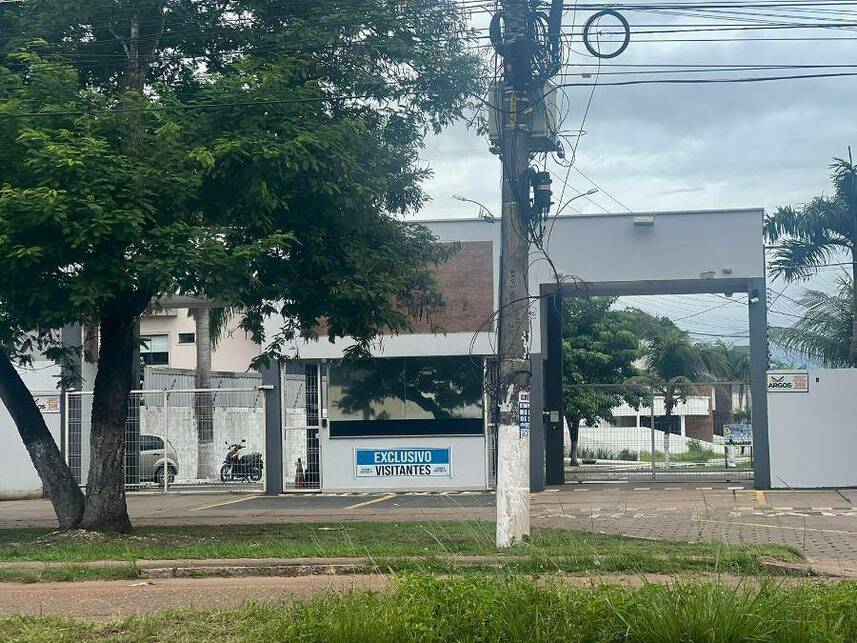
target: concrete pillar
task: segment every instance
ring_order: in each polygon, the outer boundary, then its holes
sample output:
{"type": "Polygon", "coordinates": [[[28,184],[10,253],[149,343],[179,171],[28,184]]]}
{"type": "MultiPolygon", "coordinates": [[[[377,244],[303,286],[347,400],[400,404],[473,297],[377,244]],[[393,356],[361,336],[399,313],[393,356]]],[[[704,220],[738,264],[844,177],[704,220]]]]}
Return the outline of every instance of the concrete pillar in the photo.
{"type": "Polygon", "coordinates": [[[768,427],[767,396],[767,371],[769,366],[768,357],[766,285],[766,281],[764,277],[748,279],[749,334],[751,357],[751,381],[754,483],[756,488],[767,489],[771,487],[769,434],[768,427]]]}
{"type": "Polygon", "coordinates": [[[530,381],[530,490],[534,492],[543,491],[545,487],[545,428],[543,420],[544,399],[543,356],[539,354],[530,354],[530,367],[532,375],[530,381]]]}
{"type": "Polygon", "coordinates": [[[546,465],[545,482],[549,485],[565,484],[564,450],[564,428],[562,418],[563,401],[562,396],[562,297],[557,294],[550,297],[543,297],[541,305],[541,318],[545,320],[542,338],[544,349],[544,407],[545,457],[546,465]]]}
{"type": "Polygon", "coordinates": [[[278,495],[283,493],[283,437],[282,386],[281,365],[279,361],[272,361],[269,365],[261,369],[262,381],[265,397],[265,495],[278,495]]]}

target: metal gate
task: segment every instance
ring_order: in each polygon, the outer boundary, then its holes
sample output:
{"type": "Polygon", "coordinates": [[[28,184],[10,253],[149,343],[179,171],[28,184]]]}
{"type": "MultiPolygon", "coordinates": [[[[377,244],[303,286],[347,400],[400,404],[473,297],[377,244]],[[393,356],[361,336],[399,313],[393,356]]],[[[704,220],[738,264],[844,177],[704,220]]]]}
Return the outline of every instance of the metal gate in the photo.
{"type": "Polygon", "coordinates": [[[749,415],[749,384],[729,382],[707,382],[691,384],[635,385],[583,385],[566,387],[567,427],[566,480],[570,482],[606,480],[731,480],[753,479],[752,433],[749,415]],[[589,418],[581,418],[577,427],[568,410],[577,410],[581,416],[589,412],[589,418]],[[577,404],[569,403],[569,398],[578,400],[577,404]]]}
{"type": "Polygon", "coordinates": [[[319,491],[321,487],[321,454],[319,434],[326,419],[324,411],[326,407],[326,386],[327,378],[323,366],[317,363],[285,362],[282,370],[283,414],[283,491],[319,491]]]}
{"type": "MultiPolygon", "coordinates": [[[[242,388],[151,390],[135,390],[131,392],[126,420],[126,442],[125,482],[127,491],[196,491],[229,489],[264,491],[265,415],[265,391],[258,387],[242,388]],[[229,450],[237,451],[238,458],[225,460],[229,450]]],[[[65,393],[64,429],[67,461],[81,486],[85,486],[90,464],[90,432],[93,391],[70,391],[65,393]]]]}

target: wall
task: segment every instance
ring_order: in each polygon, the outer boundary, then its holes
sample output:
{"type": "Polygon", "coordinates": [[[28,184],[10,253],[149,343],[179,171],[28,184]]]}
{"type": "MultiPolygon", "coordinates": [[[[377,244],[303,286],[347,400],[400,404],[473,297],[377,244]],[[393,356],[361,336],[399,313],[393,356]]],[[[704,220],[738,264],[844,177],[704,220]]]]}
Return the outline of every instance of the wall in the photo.
{"type": "Polygon", "coordinates": [[[468,437],[433,437],[419,438],[413,437],[391,438],[329,439],[327,429],[323,428],[320,433],[321,445],[322,491],[329,492],[360,490],[365,491],[478,490],[487,488],[485,448],[484,436],[468,437]],[[366,478],[355,476],[355,458],[354,453],[357,448],[377,449],[392,448],[450,448],[451,477],[366,478]]]}
{"type": "MultiPolygon", "coordinates": [[[[254,407],[215,407],[213,415],[214,443],[214,462],[210,463],[218,474],[226,452],[226,442],[235,443],[246,439],[246,445],[242,455],[254,452],[264,453],[264,411],[261,405],[254,407]]],[[[177,483],[197,482],[198,446],[197,428],[193,408],[189,406],[172,406],[168,408],[168,439],[176,453],[179,469],[176,479],[177,483]]],[[[164,437],[164,423],[163,408],[155,402],[140,409],[140,433],[164,437]]]]}
{"type": "MultiPolygon", "coordinates": [[[[555,219],[546,247],[560,275],[586,282],[613,282],[718,279],[741,279],[764,276],[762,230],[764,211],[759,209],[561,216],[555,219]],[[655,222],[652,227],[634,226],[635,216],[653,216],[655,222]]],[[[374,347],[376,355],[439,354],[491,354],[492,333],[469,333],[415,334],[386,337],[374,347]]],[[[444,241],[491,241],[493,253],[493,276],[491,280],[496,310],[499,267],[500,222],[488,223],[480,219],[420,221],[444,241]]],[[[342,351],[354,342],[347,339],[332,343],[325,341],[295,342],[294,351],[306,359],[342,357],[342,351]]],[[[556,282],[546,261],[533,261],[530,273],[530,293],[538,294],[541,285],[556,282]]],[[[531,347],[538,353],[541,346],[540,307],[533,306],[531,347]]],[[[271,319],[265,324],[270,337],[276,332],[278,320],[271,319]]]]}
{"type": "MultiPolygon", "coordinates": [[[[595,450],[601,448],[616,452],[626,449],[637,453],[646,452],[651,452],[651,429],[643,427],[590,427],[580,426],[579,431],[579,448],[595,450]]],[[[672,454],[685,453],[689,451],[688,444],[691,440],[700,441],[704,449],[709,449],[717,453],[724,453],[724,446],[705,441],[699,440],[690,436],[685,437],[680,435],[671,434],[669,438],[669,449],[672,454]]],[[[665,431],[655,430],[655,447],[657,451],[665,451],[665,431]]]]}
{"type": "MultiPolygon", "coordinates": [[[[31,462],[30,457],[20,438],[16,427],[4,405],[0,404],[0,499],[28,497],[39,497],[43,494],[41,482],[31,462]]],[[[38,401],[46,407],[43,413],[47,425],[58,446],[60,442],[61,421],[59,410],[59,393],[56,388],[60,368],[48,361],[36,361],[30,369],[19,369],[25,383],[38,401]]]]}
{"type": "MultiPolygon", "coordinates": [[[[195,344],[178,344],[178,333],[195,333],[195,324],[193,318],[188,316],[188,309],[175,309],[169,313],[143,317],[141,321],[140,330],[141,335],[168,334],[170,338],[170,368],[194,369],[196,365],[196,355],[195,344]]],[[[244,372],[249,368],[251,360],[260,354],[261,348],[250,339],[238,326],[241,318],[235,317],[230,320],[225,333],[212,355],[212,369],[218,371],[244,372]]]]}
{"type": "Polygon", "coordinates": [[[805,393],[768,392],[768,408],[770,447],[771,486],[777,488],[857,487],[857,369],[817,370],[809,372],[809,391],[805,393]]]}

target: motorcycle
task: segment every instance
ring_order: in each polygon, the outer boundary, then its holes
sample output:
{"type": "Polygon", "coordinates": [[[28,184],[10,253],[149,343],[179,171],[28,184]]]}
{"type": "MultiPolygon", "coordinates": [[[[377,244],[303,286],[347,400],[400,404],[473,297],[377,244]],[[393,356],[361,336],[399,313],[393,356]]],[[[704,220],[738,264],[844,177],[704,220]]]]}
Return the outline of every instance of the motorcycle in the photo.
{"type": "Polygon", "coordinates": [[[221,482],[238,481],[245,481],[258,482],[262,479],[263,464],[262,453],[256,452],[241,455],[240,451],[245,448],[246,440],[230,445],[227,441],[227,452],[220,473],[221,482]]]}

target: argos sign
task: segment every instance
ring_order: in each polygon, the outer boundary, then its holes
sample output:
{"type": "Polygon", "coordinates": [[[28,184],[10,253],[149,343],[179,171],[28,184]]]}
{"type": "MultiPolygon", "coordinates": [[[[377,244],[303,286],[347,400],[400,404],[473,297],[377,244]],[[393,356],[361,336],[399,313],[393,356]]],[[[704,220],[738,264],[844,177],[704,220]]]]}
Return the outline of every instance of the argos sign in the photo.
{"type": "Polygon", "coordinates": [[[804,371],[796,372],[776,371],[767,373],[767,391],[770,393],[807,393],[809,389],[809,373],[804,371]]]}

